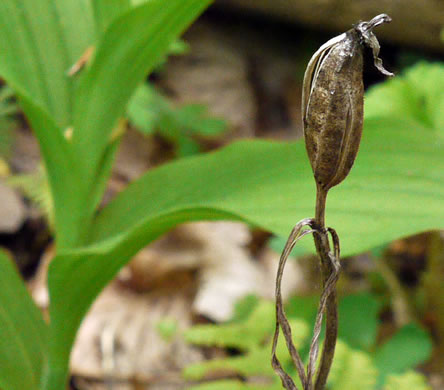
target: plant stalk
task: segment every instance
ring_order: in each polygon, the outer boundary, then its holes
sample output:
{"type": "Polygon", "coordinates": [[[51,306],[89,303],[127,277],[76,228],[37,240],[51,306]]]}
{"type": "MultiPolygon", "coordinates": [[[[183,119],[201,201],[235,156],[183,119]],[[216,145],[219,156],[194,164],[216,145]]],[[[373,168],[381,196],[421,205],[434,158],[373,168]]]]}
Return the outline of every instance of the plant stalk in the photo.
{"type": "Polygon", "coordinates": [[[276,326],[272,346],[272,366],[281,379],[283,387],[288,390],[297,390],[295,383],[285,371],[278,358],[276,352],[279,335],[281,328],[294,365],[297,369],[303,390],[324,389],[332,362],[336,343],[338,323],[336,295],[336,286],[340,267],[339,262],[340,250],[339,239],[333,228],[325,228],[324,217],[327,191],[318,191],[316,207],[316,217],[319,223],[314,219],[305,219],[300,221],[292,230],[280,258],[276,281],[276,326]],[[291,328],[285,313],[282,300],[281,285],[285,264],[292,249],[298,240],[308,234],[313,234],[318,254],[321,260],[321,268],[323,283],[323,290],[321,295],[312,338],[309,355],[309,361],[306,374],[304,369],[304,365],[300,356],[292,341],[291,328]],[[313,385],[319,348],[319,341],[324,314],[326,314],[326,338],[316,381],[313,385]],[[329,234],[332,236],[334,252],[330,253],[329,234]],[[304,227],[310,227],[310,230],[303,230],[304,227]]]}
{"type": "MultiPolygon", "coordinates": [[[[328,296],[326,306],[326,328],[324,344],[316,379],[314,386],[314,390],[323,390],[326,384],[328,375],[333,361],[338,331],[338,323],[337,296],[336,287],[334,287],[328,296]]],[[[330,247],[328,237],[328,233],[325,227],[325,212],[327,193],[329,191],[324,189],[318,185],[317,190],[315,216],[315,221],[319,226],[319,230],[313,233],[316,250],[321,262],[321,269],[323,288],[325,290],[327,281],[333,274],[337,272],[334,268],[330,258],[330,247]]]]}

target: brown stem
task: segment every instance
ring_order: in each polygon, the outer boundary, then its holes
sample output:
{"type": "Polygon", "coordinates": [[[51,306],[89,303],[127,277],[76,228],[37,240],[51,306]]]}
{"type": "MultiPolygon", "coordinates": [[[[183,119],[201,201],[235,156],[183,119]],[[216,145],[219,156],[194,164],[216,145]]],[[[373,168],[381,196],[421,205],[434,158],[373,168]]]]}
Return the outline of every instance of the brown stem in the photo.
{"type": "MultiPolygon", "coordinates": [[[[317,376],[315,383],[314,390],[324,390],[333,359],[336,344],[338,329],[337,296],[336,289],[334,286],[327,298],[326,305],[326,331],[324,344],[317,376]]],[[[321,270],[324,291],[330,277],[338,272],[333,265],[330,256],[330,248],[327,231],[325,228],[325,211],[327,191],[318,186],[317,191],[315,218],[316,223],[319,225],[321,233],[314,232],[314,240],[317,252],[321,262],[321,270]]]]}
{"type": "Polygon", "coordinates": [[[289,255],[296,242],[304,236],[313,233],[313,230],[309,230],[301,231],[306,226],[312,227],[314,221],[311,219],[304,219],[297,224],[292,230],[282,253],[279,264],[276,281],[276,326],[272,344],[272,367],[281,379],[283,387],[288,390],[298,390],[293,380],[284,370],[276,354],[277,344],[281,327],[289,351],[294,364],[297,369],[300,380],[304,390],[309,390],[307,386],[307,381],[302,360],[296,348],[293,343],[291,329],[290,325],[285,314],[282,300],[281,285],[285,265],[289,255]]]}
{"type": "Polygon", "coordinates": [[[336,343],[337,327],[336,285],[340,269],[339,260],[340,252],[339,239],[333,228],[326,229],[324,218],[327,192],[321,189],[317,192],[316,213],[316,219],[305,219],[299,222],[292,230],[280,258],[276,281],[276,326],[272,346],[272,366],[281,379],[283,387],[288,390],[298,390],[292,378],[284,370],[276,354],[279,335],[281,329],[294,364],[297,369],[303,390],[324,389],[332,361],[336,343]],[[286,317],[282,301],[281,284],[285,265],[289,255],[296,242],[304,236],[313,232],[317,251],[320,258],[323,283],[323,289],[316,318],[309,354],[309,362],[306,375],[303,363],[298,352],[293,344],[290,325],[286,317]],[[326,313],[326,337],[320,365],[314,388],[313,382],[319,347],[319,339],[322,327],[324,313],[326,313]],[[330,253],[328,234],[332,235],[334,252],[330,253]],[[309,226],[311,230],[302,230],[305,226],[309,226]]]}

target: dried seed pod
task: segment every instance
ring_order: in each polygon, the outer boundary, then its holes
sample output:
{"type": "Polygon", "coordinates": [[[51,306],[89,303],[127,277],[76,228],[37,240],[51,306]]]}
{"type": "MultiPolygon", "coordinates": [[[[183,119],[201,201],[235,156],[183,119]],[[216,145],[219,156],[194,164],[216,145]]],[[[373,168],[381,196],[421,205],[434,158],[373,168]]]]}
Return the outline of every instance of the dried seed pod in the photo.
{"type": "Polygon", "coordinates": [[[373,28],[383,23],[387,23],[391,21],[389,16],[382,14],[377,16],[368,22],[360,22],[350,30],[332,39],[323,45],[312,57],[307,67],[304,77],[302,106],[304,133],[307,151],[317,184],[325,191],[338,184],[347,176],[353,164],[359,148],[363,123],[363,52],[364,46],[368,46],[373,51],[374,63],[378,70],[387,75],[392,76],[393,74],[384,69],[381,60],[378,56],[380,47],[376,37],[372,32],[373,28]]]}

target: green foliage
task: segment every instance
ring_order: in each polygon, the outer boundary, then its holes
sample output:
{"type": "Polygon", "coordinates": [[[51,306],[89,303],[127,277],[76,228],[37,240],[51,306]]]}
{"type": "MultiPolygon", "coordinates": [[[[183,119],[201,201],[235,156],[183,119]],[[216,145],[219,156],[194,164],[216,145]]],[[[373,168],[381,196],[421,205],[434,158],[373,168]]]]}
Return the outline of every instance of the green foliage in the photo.
{"type": "MultiPolygon", "coordinates": [[[[184,370],[184,376],[188,379],[197,380],[205,378],[211,372],[222,370],[230,372],[246,378],[261,377],[263,381],[271,383],[266,387],[245,385],[237,381],[219,381],[201,386],[191,387],[195,389],[217,389],[224,385],[233,385],[226,389],[247,389],[251,388],[280,389],[280,380],[273,372],[270,361],[271,339],[274,329],[274,305],[260,300],[251,312],[249,316],[228,324],[216,325],[197,325],[185,332],[185,338],[188,342],[198,345],[225,347],[237,349],[244,352],[240,355],[223,359],[217,359],[191,365],[184,370]]],[[[290,322],[292,326],[295,347],[300,348],[307,338],[309,331],[307,325],[301,321],[293,318],[290,322]]],[[[286,353],[285,340],[281,337],[277,350],[278,356],[283,359],[284,364],[290,365],[290,358],[286,353]]]]}
{"type": "Polygon", "coordinates": [[[255,295],[250,294],[244,297],[236,303],[231,321],[229,322],[242,322],[248,319],[254,309],[259,305],[260,299],[255,295]]]}
{"type": "Polygon", "coordinates": [[[135,93],[129,103],[127,109],[127,114],[131,122],[141,131],[145,134],[151,134],[157,132],[175,145],[178,156],[185,156],[194,154],[200,150],[198,142],[193,139],[193,136],[209,136],[218,135],[226,129],[226,124],[223,120],[208,117],[205,106],[196,104],[188,105],[178,108],[173,107],[171,103],[153,87],[147,84],[144,84],[137,88],[135,93]]]}
{"type": "Polygon", "coordinates": [[[156,324],[156,328],[159,333],[164,340],[167,341],[171,341],[175,335],[176,335],[178,330],[178,326],[177,321],[168,318],[163,320],[156,324]]]}
{"type": "Polygon", "coordinates": [[[375,388],[378,372],[372,361],[370,356],[366,353],[352,349],[342,342],[338,341],[336,348],[335,356],[328,381],[330,390],[354,390],[357,388],[364,390],[372,390],[375,388]]]}
{"type": "Polygon", "coordinates": [[[383,390],[409,390],[413,389],[418,390],[432,390],[432,387],[428,385],[423,375],[421,375],[415,372],[409,371],[401,375],[389,375],[386,383],[383,390]]]}
{"type": "Polygon", "coordinates": [[[427,332],[417,325],[409,324],[397,330],[383,345],[376,345],[376,337],[380,323],[378,316],[380,306],[376,299],[369,294],[361,294],[344,297],[339,304],[339,330],[338,335],[341,340],[346,342],[350,347],[364,351],[371,360],[373,365],[377,370],[377,376],[374,378],[378,388],[384,384],[389,374],[399,374],[427,360],[430,356],[432,349],[432,341],[427,332]]]}
{"type": "Polygon", "coordinates": [[[379,302],[369,293],[360,293],[362,294],[350,295],[342,298],[339,304],[339,322],[338,337],[348,344],[350,347],[368,351],[374,346],[376,339],[379,324],[378,315],[380,308],[379,302]]]}
{"type": "Polygon", "coordinates": [[[283,387],[278,383],[271,385],[262,385],[252,384],[250,385],[239,381],[233,380],[220,380],[220,381],[204,383],[199,385],[192,386],[187,389],[192,390],[262,390],[260,389],[269,390],[279,390],[283,387]]]}
{"type": "MultiPolygon", "coordinates": [[[[411,324],[399,330],[394,336],[381,346],[376,345],[376,335],[379,324],[378,317],[379,304],[368,294],[349,295],[341,300],[339,309],[341,340],[339,340],[328,384],[330,390],[353,390],[357,388],[368,390],[380,389],[384,383],[388,386],[393,386],[397,379],[406,384],[424,382],[424,378],[418,374],[408,374],[408,370],[414,367],[428,358],[431,351],[430,337],[420,328],[411,324]]],[[[270,338],[274,330],[274,309],[271,304],[249,298],[239,302],[237,310],[244,313],[228,324],[195,326],[185,333],[186,340],[196,345],[225,347],[239,350],[241,354],[237,356],[207,361],[189,366],[184,371],[185,378],[192,380],[203,380],[218,371],[240,375],[245,381],[221,379],[190,387],[195,390],[224,388],[228,390],[241,389],[257,389],[272,390],[281,388],[280,381],[271,369],[270,356],[271,345],[270,338]],[[247,311],[247,303],[252,306],[247,311]],[[259,379],[261,384],[253,384],[259,379]]],[[[291,323],[296,346],[302,352],[309,342],[309,329],[313,326],[316,304],[312,298],[295,298],[287,304],[286,311],[291,323]]],[[[278,356],[295,379],[297,377],[282,337],[278,345],[278,356]]]]}
{"type": "Polygon", "coordinates": [[[7,390],[37,389],[42,369],[42,364],[46,356],[48,329],[24,285],[13,263],[4,252],[0,251],[0,328],[1,332],[0,343],[0,388],[7,390]]]}
{"type": "Polygon", "coordinates": [[[97,36],[100,36],[104,34],[109,26],[121,15],[131,9],[131,0],[92,0],[91,4],[92,6],[96,29],[97,36]]]}
{"type": "MultiPolygon", "coordinates": [[[[79,259],[93,261],[88,265],[99,270],[101,264],[92,262],[105,255],[103,249],[108,245],[86,249],[81,247],[89,240],[91,224],[105,189],[119,141],[111,135],[134,90],[165,56],[179,35],[209,4],[208,0],[168,1],[153,0],[135,7],[123,1],[113,1],[113,10],[106,7],[111,3],[98,0],[19,0],[5,0],[0,3],[0,74],[13,89],[39,141],[48,177],[54,210],[54,224],[57,242],[58,256],[50,267],[49,284],[51,298],[49,340],[45,345],[47,358],[35,355],[44,366],[42,376],[39,371],[34,384],[20,388],[53,390],[65,387],[70,349],[82,317],[101,288],[110,280],[122,263],[118,262],[101,276],[87,281],[88,289],[78,282],[85,276],[75,271],[79,259]],[[91,45],[96,45],[95,54],[80,74],[70,78],[66,73],[91,45]],[[65,284],[66,273],[73,274],[73,284],[65,284]],[[72,254],[73,248],[80,248],[78,253],[72,254]],[[72,138],[64,136],[68,133],[73,133],[72,138]],[[65,274],[57,272],[62,269],[65,274]]],[[[113,256],[122,257],[125,262],[137,249],[131,244],[107,256],[112,263],[113,256]]],[[[20,348],[18,343],[0,346],[1,359],[13,353],[9,349],[20,348]]],[[[15,359],[16,368],[24,372],[28,369],[25,359],[15,359]]]]}
{"type": "Polygon", "coordinates": [[[45,169],[43,167],[39,167],[38,172],[31,174],[15,175],[7,179],[8,184],[18,189],[38,207],[43,213],[52,229],[54,225],[54,206],[52,200],[49,184],[45,169]]]}
{"type": "Polygon", "coordinates": [[[367,117],[384,116],[394,118],[408,118],[416,122],[426,128],[437,132],[442,137],[444,129],[444,67],[441,63],[430,64],[421,62],[416,65],[405,72],[403,76],[394,78],[383,84],[375,87],[368,93],[365,108],[367,117]]]}
{"type": "Polygon", "coordinates": [[[412,324],[404,326],[400,329],[387,341],[373,352],[373,360],[380,373],[378,383],[381,386],[388,374],[399,374],[410,368],[415,366],[429,358],[432,350],[432,343],[428,334],[423,330],[417,326],[412,324]]]}
{"type": "Polygon", "coordinates": [[[5,86],[0,89],[0,158],[7,158],[9,154],[12,144],[13,136],[12,132],[15,125],[13,118],[19,111],[18,106],[15,101],[13,91],[9,87],[5,86]]]}

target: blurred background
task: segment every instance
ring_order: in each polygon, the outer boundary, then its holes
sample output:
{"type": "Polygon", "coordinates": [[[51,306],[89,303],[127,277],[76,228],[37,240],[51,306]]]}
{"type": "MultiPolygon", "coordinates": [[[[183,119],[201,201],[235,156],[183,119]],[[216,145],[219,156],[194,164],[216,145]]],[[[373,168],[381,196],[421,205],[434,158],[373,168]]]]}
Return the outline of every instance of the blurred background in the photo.
{"type": "MultiPolygon", "coordinates": [[[[171,161],[218,149],[238,139],[261,138],[294,141],[302,136],[300,105],[303,74],[308,60],[322,43],[348,29],[355,23],[384,12],[392,16],[393,22],[376,30],[385,67],[399,75],[423,61],[443,64],[444,58],[443,30],[444,22],[444,2],[439,0],[403,0],[354,1],[332,0],[219,0],[200,18],[174,46],[168,58],[136,93],[127,110],[128,129],[124,137],[107,193],[108,200],[147,170],[171,161]]],[[[236,222],[198,222],[180,226],[140,252],[99,297],[82,325],[72,355],[72,389],[269,389],[280,389],[270,372],[268,335],[274,324],[273,306],[275,277],[278,259],[287,237],[276,237],[265,231],[236,222]],[[247,348],[239,340],[250,337],[247,348]]],[[[339,283],[341,323],[341,355],[359,361],[371,380],[375,389],[382,388],[387,376],[417,369],[433,389],[444,389],[444,244],[441,232],[434,231],[396,241],[370,252],[343,259],[344,270],[339,283]],[[380,374],[369,373],[366,364],[371,360],[380,374]]],[[[4,84],[0,91],[0,244],[12,253],[36,301],[43,310],[47,307],[46,270],[53,253],[51,222],[51,202],[37,144],[8,86],[4,84]]],[[[320,287],[317,259],[300,248],[287,266],[283,287],[289,314],[310,327],[315,313],[320,287]]],[[[363,76],[367,89],[384,81],[368,59],[363,76]]],[[[342,372],[333,371],[331,389],[337,388],[342,372]]],[[[356,383],[341,388],[362,388],[356,383]]]]}

